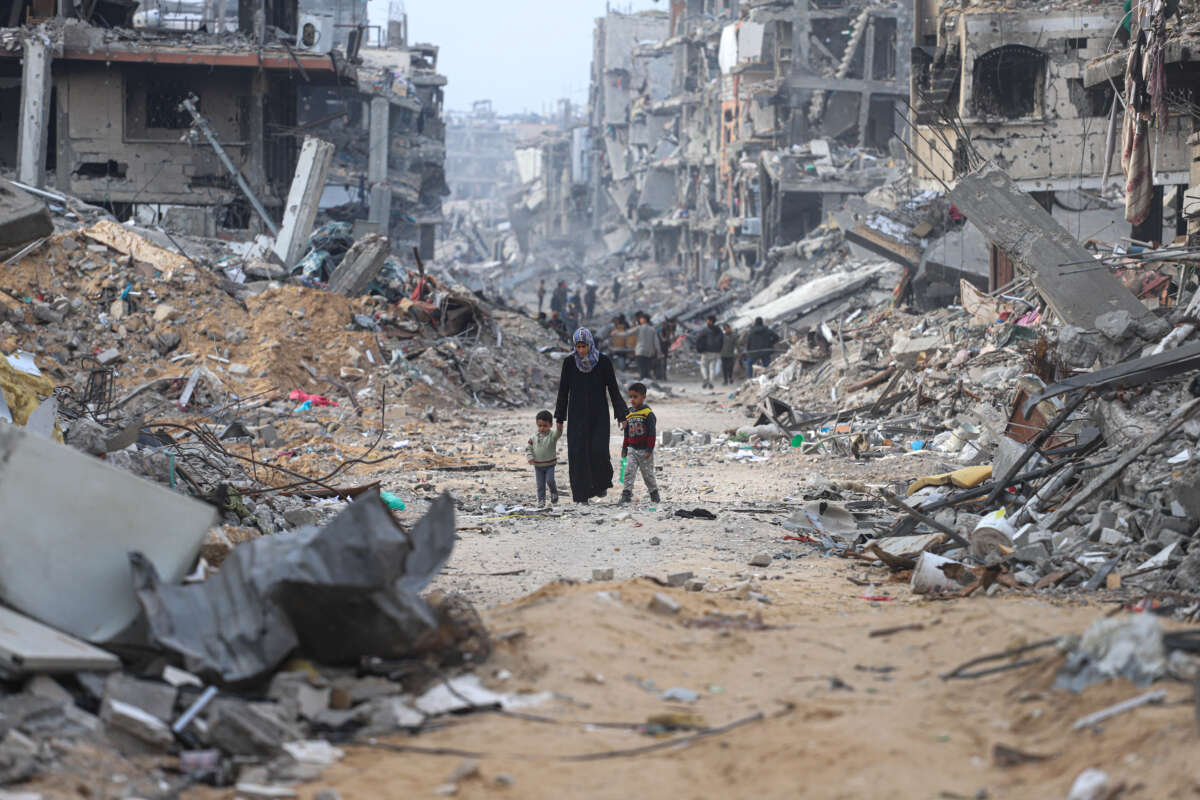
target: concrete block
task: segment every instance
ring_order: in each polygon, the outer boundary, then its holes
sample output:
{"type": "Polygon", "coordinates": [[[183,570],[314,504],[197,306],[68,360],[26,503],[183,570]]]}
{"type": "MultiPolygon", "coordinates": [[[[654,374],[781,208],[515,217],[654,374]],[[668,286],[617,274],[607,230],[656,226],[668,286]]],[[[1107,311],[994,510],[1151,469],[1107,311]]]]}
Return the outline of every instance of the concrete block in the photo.
{"type": "Polygon", "coordinates": [[[0,179],[0,249],[7,249],[20,246],[39,238],[50,235],[54,230],[52,221],[45,203],[40,199],[22,190],[11,182],[0,179]]]}
{"type": "Polygon", "coordinates": [[[651,601],[650,606],[651,610],[661,614],[673,615],[681,612],[681,604],[668,595],[663,593],[655,593],[651,601]]]}
{"type": "Polygon", "coordinates": [[[418,728],[425,720],[425,714],[411,706],[405,697],[393,696],[376,698],[361,707],[371,730],[378,733],[385,733],[405,729],[418,728]]]}
{"type": "Polygon", "coordinates": [[[674,573],[667,576],[666,583],[672,587],[683,587],[688,581],[694,577],[693,573],[689,571],[686,572],[674,573]]]}
{"type": "Polygon", "coordinates": [[[66,633],[101,642],[120,632],[141,613],[130,575],[129,551],[139,551],[153,564],[164,582],[180,581],[193,564],[215,515],[212,507],[102,463],[71,448],[30,434],[18,426],[0,426],[0,503],[6,535],[0,538],[0,600],[66,633]],[[51,582],[44,578],[50,573],[57,577],[51,582]]]}
{"type": "Polygon", "coordinates": [[[45,675],[37,675],[30,679],[24,688],[26,692],[61,704],[74,703],[73,696],[55,680],[45,675]]]}
{"type": "Polygon", "coordinates": [[[283,220],[275,240],[274,252],[287,268],[293,266],[305,252],[318,209],[319,201],[324,189],[327,173],[335,151],[335,145],[315,137],[306,137],[303,143],[285,206],[283,220]]]}
{"type": "Polygon", "coordinates": [[[302,739],[301,731],[285,720],[275,704],[251,703],[224,697],[212,704],[208,719],[210,743],[231,755],[262,756],[272,756],[281,752],[283,743],[302,739]]]}
{"type": "Polygon", "coordinates": [[[345,296],[351,297],[363,294],[379,272],[390,251],[390,244],[387,238],[378,234],[370,234],[355,242],[345,255],[341,263],[330,278],[329,291],[345,296]]]}
{"type": "Polygon", "coordinates": [[[1013,560],[1019,563],[1030,564],[1038,564],[1047,560],[1050,554],[1050,550],[1042,543],[1035,543],[1016,548],[1011,556],[1013,560]]]}
{"type": "Polygon", "coordinates": [[[286,522],[292,527],[300,527],[308,525],[316,525],[318,517],[315,511],[308,508],[297,508],[283,511],[283,516],[286,522]]]}
{"type": "Polygon", "coordinates": [[[1133,335],[1135,328],[1135,322],[1133,316],[1128,310],[1119,309],[1098,315],[1095,320],[1095,326],[1103,336],[1113,342],[1121,342],[1133,335]]]}
{"type": "Polygon", "coordinates": [[[606,568],[604,569],[593,569],[592,574],[592,581],[611,581],[614,577],[614,570],[611,568],[606,568]]]}
{"type": "Polygon", "coordinates": [[[772,561],[772,556],[768,553],[763,552],[755,555],[750,559],[748,563],[750,566],[761,567],[766,567],[771,565],[772,561]]]}
{"type": "Polygon", "coordinates": [[[0,736],[6,735],[10,731],[15,729],[31,736],[54,735],[60,732],[66,723],[64,703],[29,693],[22,693],[0,698],[0,736]]]}
{"type": "Polygon", "coordinates": [[[109,674],[105,684],[105,701],[118,701],[141,709],[169,725],[175,718],[175,705],[178,695],[178,690],[170,685],[138,679],[120,672],[109,674]]]}
{"type": "Polygon", "coordinates": [[[299,717],[310,720],[329,708],[331,691],[330,686],[318,686],[313,684],[307,672],[283,672],[275,675],[270,682],[267,694],[269,698],[276,701],[287,710],[289,718],[299,717]]]}
{"type": "Polygon", "coordinates": [[[1100,340],[1099,335],[1072,325],[1064,325],[1059,328],[1057,350],[1059,357],[1069,366],[1081,369],[1089,369],[1093,366],[1100,351],[1100,340]]]}
{"type": "Polygon", "coordinates": [[[129,736],[151,748],[166,751],[174,742],[174,737],[169,726],[155,716],[140,708],[118,700],[106,700],[101,710],[101,717],[111,729],[129,736]]]}

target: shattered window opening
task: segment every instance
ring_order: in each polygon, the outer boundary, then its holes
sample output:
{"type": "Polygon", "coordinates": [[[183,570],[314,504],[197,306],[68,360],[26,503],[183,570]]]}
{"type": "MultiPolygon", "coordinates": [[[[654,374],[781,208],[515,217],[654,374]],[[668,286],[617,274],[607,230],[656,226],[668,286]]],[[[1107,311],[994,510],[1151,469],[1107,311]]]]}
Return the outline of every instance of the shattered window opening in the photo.
{"type": "Polygon", "coordinates": [[[1039,114],[1043,105],[1046,55],[1038,50],[1020,45],[1004,45],[976,58],[974,66],[973,104],[976,114],[982,117],[996,117],[1012,119],[1039,114]]]}
{"type": "Polygon", "coordinates": [[[114,178],[125,179],[128,168],[128,164],[120,164],[114,160],[110,159],[102,162],[83,162],[79,164],[74,173],[77,177],[86,178],[114,178]]]}
{"type": "MultiPolygon", "coordinates": [[[[192,118],[189,112],[180,108],[180,104],[191,95],[189,90],[177,83],[151,85],[146,92],[146,128],[187,129],[192,125],[192,118]]],[[[200,101],[196,100],[196,106],[202,113],[200,101]]]]}

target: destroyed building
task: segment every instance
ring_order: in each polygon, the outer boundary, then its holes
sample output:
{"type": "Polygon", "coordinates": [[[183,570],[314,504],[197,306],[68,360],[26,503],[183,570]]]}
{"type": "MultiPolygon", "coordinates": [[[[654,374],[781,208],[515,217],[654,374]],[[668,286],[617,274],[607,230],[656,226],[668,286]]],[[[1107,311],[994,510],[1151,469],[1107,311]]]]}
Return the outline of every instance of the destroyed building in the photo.
{"type": "MultiPolygon", "coordinates": [[[[912,142],[914,174],[921,188],[937,191],[988,160],[1001,166],[1021,189],[1030,192],[1074,230],[1068,215],[1097,208],[1087,197],[1113,188],[1111,179],[1120,175],[1120,146],[1114,148],[1113,132],[1122,116],[1111,82],[1085,79],[1086,63],[1108,50],[1122,24],[1122,8],[1070,4],[1052,9],[985,5],[966,8],[933,2],[918,4],[913,43],[912,100],[914,123],[912,142]]],[[[1182,203],[1182,188],[1189,181],[1186,143],[1191,123],[1177,114],[1156,139],[1155,195],[1159,213],[1132,228],[1131,238],[1154,243],[1171,239],[1172,233],[1163,231],[1163,188],[1169,186],[1182,203]]],[[[993,247],[985,270],[992,290],[1013,279],[1012,263],[993,247]]],[[[1093,216],[1083,227],[1102,230],[1105,221],[1093,216]]],[[[949,260],[943,252],[934,258],[949,260]]]]}
{"type": "MultiPolygon", "coordinates": [[[[119,216],[165,221],[179,231],[212,237],[218,230],[276,234],[305,136],[320,135],[336,144],[337,159],[314,203],[332,220],[370,220],[399,247],[418,244],[431,253],[445,187],[441,92],[446,80],[436,72],[436,47],[395,41],[386,48],[366,48],[366,3],[256,5],[250,2],[191,7],[149,8],[133,14],[133,6],[92,7],[91,16],[64,7],[48,15],[38,6],[15,0],[4,18],[42,24],[7,29],[0,60],[15,81],[6,93],[22,111],[0,119],[0,161],[28,186],[53,189],[113,211],[119,216]],[[366,54],[384,66],[376,71],[361,65],[366,54]]],[[[311,176],[323,185],[324,169],[311,176]]]]}
{"type": "Polygon", "coordinates": [[[572,183],[587,183],[595,257],[647,258],[690,286],[713,286],[724,274],[745,279],[767,261],[770,250],[798,242],[850,197],[863,194],[896,174],[889,150],[889,138],[902,131],[911,18],[907,7],[857,3],[825,3],[818,9],[795,3],[678,2],[668,12],[610,13],[595,24],[587,159],[571,157],[588,171],[572,183]]]}
{"type": "Polygon", "coordinates": [[[482,100],[474,102],[469,113],[452,114],[448,116],[446,142],[447,152],[446,169],[452,200],[499,200],[504,191],[515,182],[515,166],[513,153],[517,132],[514,125],[502,119],[493,111],[491,101],[482,100]]]}

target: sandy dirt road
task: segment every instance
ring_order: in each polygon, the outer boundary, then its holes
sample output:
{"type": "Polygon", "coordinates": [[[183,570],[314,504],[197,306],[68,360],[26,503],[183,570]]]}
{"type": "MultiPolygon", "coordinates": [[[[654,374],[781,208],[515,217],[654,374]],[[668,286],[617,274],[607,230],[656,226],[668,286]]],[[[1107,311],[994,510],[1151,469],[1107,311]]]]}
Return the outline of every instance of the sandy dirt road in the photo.
{"type": "MultiPolygon", "coordinates": [[[[507,519],[495,510],[533,500],[533,477],[521,454],[536,409],[517,412],[468,412],[466,431],[446,432],[442,446],[464,441],[499,467],[491,472],[414,475],[381,472],[385,488],[408,491],[418,482],[453,491],[462,501],[460,543],[437,588],[463,592],[477,604],[496,641],[494,656],[478,673],[496,690],[551,693],[529,719],[488,712],[456,717],[443,729],[356,746],[318,782],[301,788],[302,799],[333,786],[345,800],[432,796],[466,760],[478,760],[478,773],[456,782],[457,797],[583,798],[1063,798],[1080,770],[1100,766],[1133,798],[1182,798],[1200,795],[1200,765],[1191,686],[1167,682],[1167,702],[1115,718],[1096,730],[1072,731],[1075,719],[1141,692],[1124,681],[1094,686],[1080,694],[1050,688],[1061,657],[1051,650],[1036,665],[973,680],[946,681],[938,677],[966,659],[1081,630],[1116,607],[1097,594],[1086,599],[1010,591],[948,602],[919,599],[884,569],[822,554],[818,547],[786,540],[780,522],[811,491],[832,484],[862,499],[867,488],[926,474],[939,467],[936,459],[908,456],[868,464],[778,450],[763,462],[726,461],[727,447],[660,449],[664,503],[620,508],[612,501],[507,519]],[[729,731],[647,752],[616,753],[686,738],[687,731],[656,739],[638,727],[664,714],[710,728],[746,721],[729,731]],[[652,580],[686,570],[707,583],[703,592],[663,587],[652,580]],[[700,506],[717,513],[717,521],[678,519],[673,510],[700,506]],[[675,615],[650,610],[655,593],[665,593],[682,607],[675,615]],[[693,703],[663,699],[663,691],[678,687],[697,693],[693,703]],[[750,556],[765,552],[774,557],[768,567],[749,567],[750,556]],[[592,569],[613,568],[614,581],[592,582],[592,569]],[[1014,765],[1005,747],[1040,759],[1014,765]],[[871,632],[911,625],[888,636],[871,632]]],[[[720,407],[720,396],[686,388],[674,399],[651,398],[664,429],[677,426],[715,434],[745,422],[744,414],[720,407]]],[[[417,519],[424,504],[414,500],[407,515],[417,519]]]]}

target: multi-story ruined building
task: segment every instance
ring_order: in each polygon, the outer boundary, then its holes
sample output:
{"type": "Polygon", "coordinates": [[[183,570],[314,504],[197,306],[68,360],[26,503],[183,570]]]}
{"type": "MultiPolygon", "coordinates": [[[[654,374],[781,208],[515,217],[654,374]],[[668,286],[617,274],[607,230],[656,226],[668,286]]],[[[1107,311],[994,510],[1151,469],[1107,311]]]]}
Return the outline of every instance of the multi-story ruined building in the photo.
{"type": "Polygon", "coordinates": [[[470,113],[453,114],[448,117],[446,142],[447,152],[446,170],[453,200],[497,201],[506,187],[511,187],[515,180],[514,146],[517,134],[516,127],[499,118],[488,99],[474,102],[470,113]]]}
{"type": "Polygon", "coordinates": [[[263,0],[154,4],[134,13],[137,4],[116,1],[84,4],[12,0],[0,10],[0,18],[13,26],[0,33],[7,45],[0,49],[0,99],[8,98],[0,115],[0,164],[16,169],[18,179],[36,187],[48,186],[128,216],[141,206],[192,211],[178,217],[197,233],[215,234],[217,228],[270,231],[281,216],[303,137],[315,134],[335,140],[340,154],[327,207],[344,206],[357,197],[363,213],[390,231],[394,244],[419,241],[430,250],[444,186],[440,95],[446,79],[436,73],[436,47],[400,45],[390,50],[403,65],[375,73],[360,67],[366,29],[366,4],[360,0],[267,3],[263,0]],[[370,123],[387,111],[390,118],[370,123]]]}
{"type": "MultiPolygon", "coordinates": [[[[911,140],[915,175],[922,188],[939,190],[987,160],[1001,166],[1019,187],[1033,194],[1047,209],[1062,212],[1087,204],[1078,193],[1099,194],[1106,179],[1120,179],[1120,144],[1105,165],[1110,124],[1119,130],[1120,106],[1114,111],[1114,97],[1110,81],[1085,81],[1085,63],[1107,52],[1122,31],[1122,7],[1069,4],[1048,10],[1034,5],[984,5],[967,7],[930,0],[918,0],[913,37],[912,99],[915,127],[911,140]],[[1068,192],[1072,203],[1062,202],[1068,192]]],[[[1163,186],[1187,184],[1186,124],[1177,117],[1156,140],[1158,204],[1161,211],[1163,186]]],[[[1002,286],[1013,278],[1012,265],[1005,254],[991,247],[989,285],[1002,286]]],[[[1133,232],[1135,238],[1157,241],[1163,238],[1161,214],[1133,232]]]]}
{"type": "Polygon", "coordinates": [[[893,174],[886,168],[890,138],[904,132],[911,14],[906,6],[830,0],[815,5],[784,0],[674,0],[669,13],[611,14],[597,22],[593,63],[590,130],[597,167],[592,172],[594,228],[613,252],[634,244],[652,252],[655,262],[674,266],[686,281],[710,285],[726,272],[747,277],[772,248],[799,240],[851,195],[863,194],[893,174]]]}

